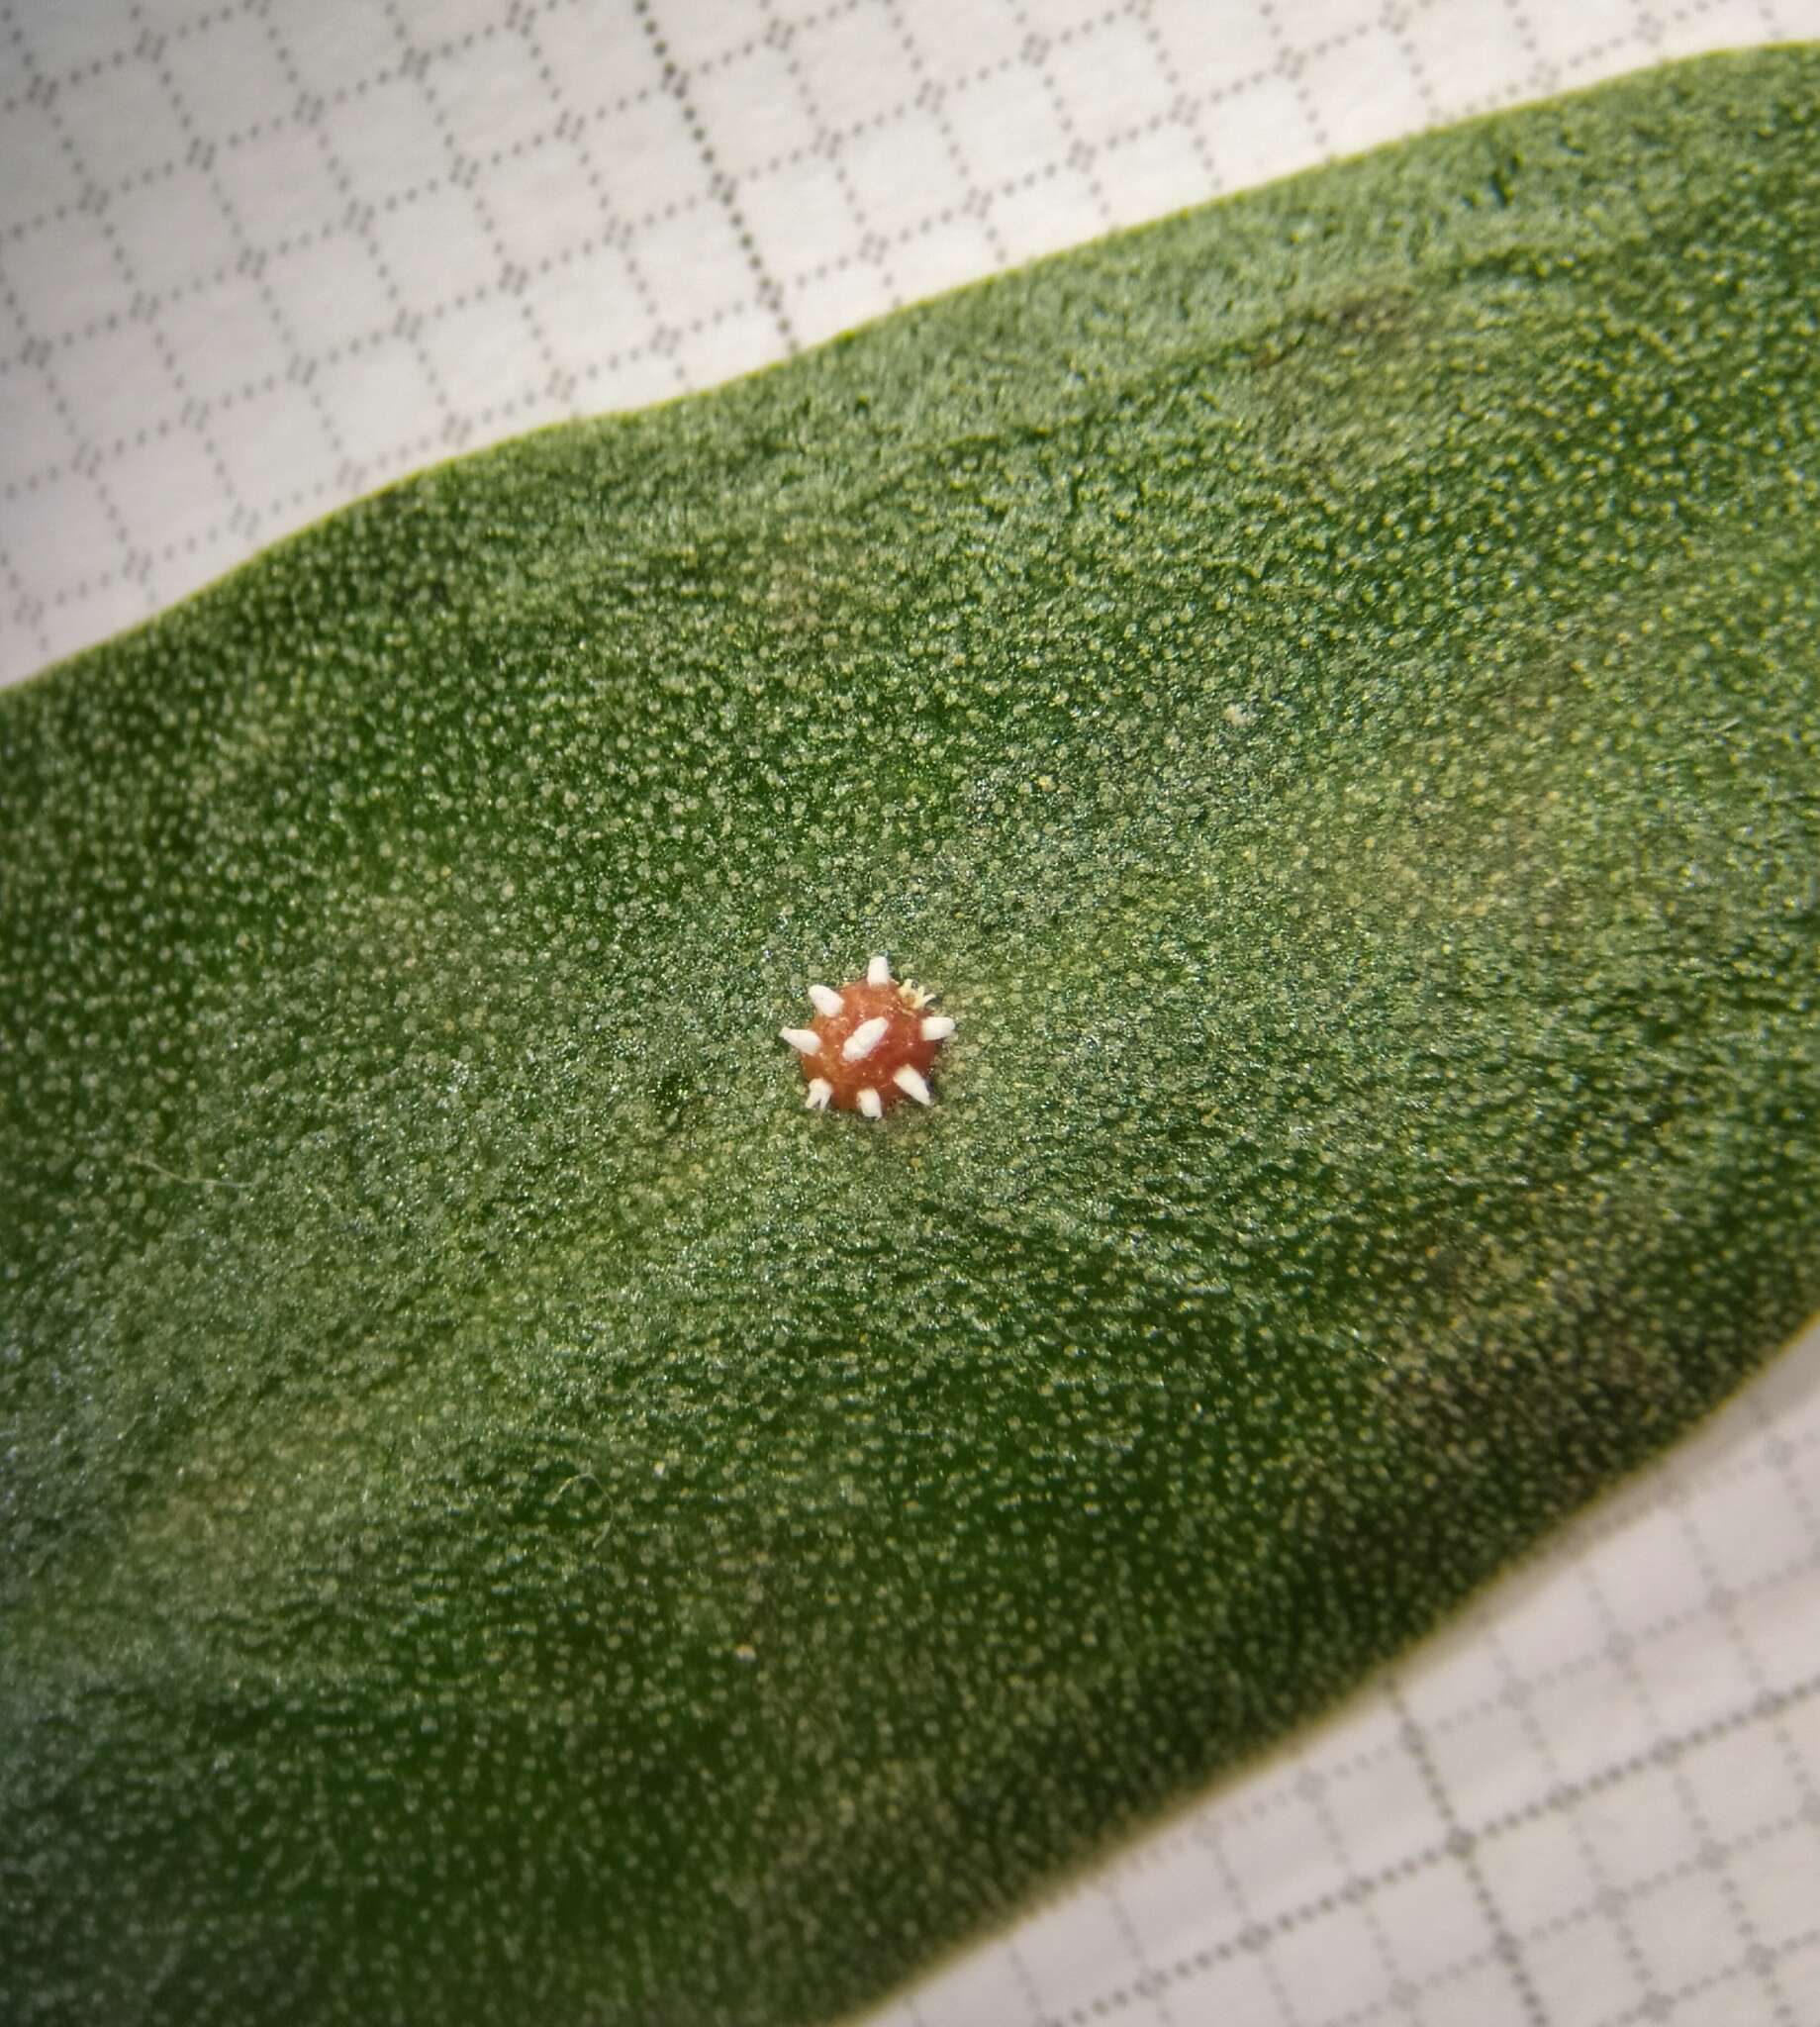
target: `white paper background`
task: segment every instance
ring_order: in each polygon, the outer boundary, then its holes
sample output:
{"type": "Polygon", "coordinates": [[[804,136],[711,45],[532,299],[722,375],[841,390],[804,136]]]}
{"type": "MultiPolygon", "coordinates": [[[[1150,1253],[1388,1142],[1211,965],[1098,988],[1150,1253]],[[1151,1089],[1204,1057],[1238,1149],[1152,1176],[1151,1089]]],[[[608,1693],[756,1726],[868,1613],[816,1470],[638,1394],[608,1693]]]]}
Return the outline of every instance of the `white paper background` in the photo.
{"type": "MultiPolygon", "coordinates": [[[[1820,0],[5,0],[0,6],[0,680],[15,679],[172,601],[282,533],[420,464],[561,417],[643,403],[755,367],[920,295],[1380,140],[1695,49],[1820,34],[1820,0]]],[[[1720,1421],[1336,1719],[882,2014],[891,2027],[1016,2027],[1089,2021],[1320,2027],[1384,2020],[1470,2027],[1606,2027],[1660,2020],[1808,2027],[1820,2019],[1820,1335],[1813,1335],[1720,1421]]]]}

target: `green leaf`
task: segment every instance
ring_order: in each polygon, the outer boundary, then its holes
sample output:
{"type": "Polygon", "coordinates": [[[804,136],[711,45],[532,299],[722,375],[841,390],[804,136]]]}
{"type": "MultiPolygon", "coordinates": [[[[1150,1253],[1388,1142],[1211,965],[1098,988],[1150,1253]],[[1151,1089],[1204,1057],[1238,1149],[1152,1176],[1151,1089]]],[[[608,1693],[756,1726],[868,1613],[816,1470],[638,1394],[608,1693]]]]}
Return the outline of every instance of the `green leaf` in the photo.
{"type": "Polygon", "coordinates": [[[166,617],[0,700],[0,2013],[50,2022],[807,2023],[858,2004],[1350,1688],[1574,1508],[1698,1417],[1820,1305],[1820,50],[1794,48],[1675,68],[1323,170],[998,280],[699,400],[538,435],[437,470],[335,517],[166,617]],[[776,1030],[883,949],[958,1017],[931,1111],[816,1115],[776,1030]]]}

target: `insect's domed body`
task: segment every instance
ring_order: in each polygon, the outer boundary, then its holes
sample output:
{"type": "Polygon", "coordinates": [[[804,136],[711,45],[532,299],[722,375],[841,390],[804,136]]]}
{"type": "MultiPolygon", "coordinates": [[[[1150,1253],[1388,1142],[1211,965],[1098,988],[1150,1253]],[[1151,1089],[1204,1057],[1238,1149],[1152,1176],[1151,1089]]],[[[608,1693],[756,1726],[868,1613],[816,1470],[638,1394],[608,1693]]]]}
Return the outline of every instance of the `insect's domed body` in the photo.
{"type": "Polygon", "coordinates": [[[800,1055],[809,1086],[808,1103],[812,1108],[856,1110],[874,1119],[905,1097],[926,1106],[932,1102],[926,1075],[954,1024],[951,1017],[927,1014],[928,995],[909,983],[893,982],[885,957],[873,958],[866,978],[836,990],[817,985],[809,990],[817,1014],[810,1028],[784,1028],[781,1035],[800,1055]]]}

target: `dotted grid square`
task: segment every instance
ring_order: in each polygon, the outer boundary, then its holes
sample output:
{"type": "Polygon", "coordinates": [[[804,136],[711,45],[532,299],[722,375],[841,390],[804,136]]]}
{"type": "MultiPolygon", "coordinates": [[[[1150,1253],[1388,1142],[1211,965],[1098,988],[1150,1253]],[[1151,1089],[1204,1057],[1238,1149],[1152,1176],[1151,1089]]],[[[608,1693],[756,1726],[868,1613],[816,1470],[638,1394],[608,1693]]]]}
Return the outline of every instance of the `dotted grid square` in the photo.
{"type": "MultiPolygon", "coordinates": [[[[1699,48],[1820,34],[1817,0],[0,0],[0,680],[15,678],[185,593],[285,531],[428,460],[561,416],[638,404],[757,366],[934,289],[1388,137],[1699,48]]],[[[1600,2027],[1647,2019],[1820,2020],[1820,1338],[1811,1339],[1698,1442],[1594,1513],[1566,1543],[1337,1719],[882,2015],[893,2023],[1211,2019],[1323,2027],[1376,2019],[1600,2027]]]]}

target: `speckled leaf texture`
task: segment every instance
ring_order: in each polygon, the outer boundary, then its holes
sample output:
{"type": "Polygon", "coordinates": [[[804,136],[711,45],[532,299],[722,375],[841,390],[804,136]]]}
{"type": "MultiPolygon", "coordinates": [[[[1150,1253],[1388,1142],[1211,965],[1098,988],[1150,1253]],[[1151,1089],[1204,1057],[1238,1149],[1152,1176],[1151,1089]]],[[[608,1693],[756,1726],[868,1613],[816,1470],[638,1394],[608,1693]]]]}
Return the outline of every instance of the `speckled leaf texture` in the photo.
{"type": "Polygon", "coordinates": [[[1807,47],[1676,67],[1283,183],[920,308],[763,376],[647,414],[556,430],[433,471],[329,520],[174,613],[0,699],[0,2013],[10,2022],[804,2027],[853,2009],[1350,1689],[1567,1514],[1704,1413],[1820,1305],[1820,50],[1807,47]],[[815,1115],[777,1028],[882,949],[959,1019],[931,1111],[815,1115]]]}

